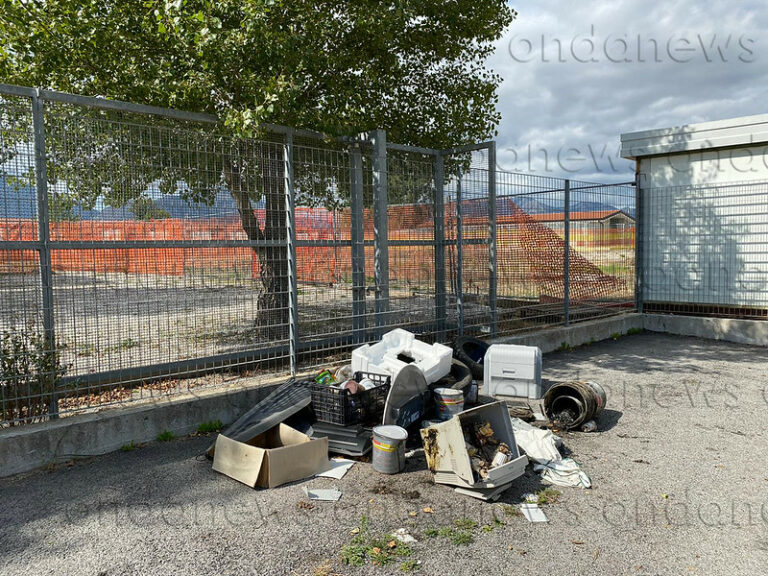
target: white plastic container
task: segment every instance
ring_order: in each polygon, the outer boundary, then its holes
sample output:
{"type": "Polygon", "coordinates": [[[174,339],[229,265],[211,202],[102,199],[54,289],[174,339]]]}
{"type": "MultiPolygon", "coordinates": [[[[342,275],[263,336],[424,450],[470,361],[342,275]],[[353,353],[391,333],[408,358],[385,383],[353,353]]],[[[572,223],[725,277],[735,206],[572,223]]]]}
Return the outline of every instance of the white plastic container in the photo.
{"type": "Polygon", "coordinates": [[[428,384],[432,383],[449,374],[451,367],[452,350],[447,346],[438,343],[430,345],[416,339],[414,334],[402,329],[395,329],[385,334],[378,343],[371,345],[363,345],[352,352],[352,368],[353,372],[361,371],[366,372],[391,374],[393,380],[402,369],[410,363],[421,370],[428,384]],[[407,362],[397,358],[401,353],[413,359],[413,362],[407,362]]]}
{"type": "Polygon", "coordinates": [[[542,397],[543,393],[541,378],[542,357],[541,350],[537,347],[514,345],[493,344],[489,347],[484,358],[484,380],[483,393],[498,398],[515,398],[538,399],[542,397]]]}

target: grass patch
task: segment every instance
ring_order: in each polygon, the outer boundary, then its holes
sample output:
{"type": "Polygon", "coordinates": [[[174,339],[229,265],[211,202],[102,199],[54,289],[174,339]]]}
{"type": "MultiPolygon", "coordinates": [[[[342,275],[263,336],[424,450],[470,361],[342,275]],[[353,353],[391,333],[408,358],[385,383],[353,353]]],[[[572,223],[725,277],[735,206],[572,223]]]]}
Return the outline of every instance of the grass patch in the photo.
{"type": "Polygon", "coordinates": [[[569,352],[573,350],[573,347],[570,345],[565,341],[563,341],[560,346],[559,349],[561,351],[569,352]]]}
{"type": "Polygon", "coordinates": [[[401,563],[400,567],[400,571],[405,572],[413,572],[418,566],[419,562],[414,559],[408,559],[401,563]]]}
{"type": "Polygon", "coordinates": [[[127,452],[132,451],[138,448],[138,447],[139,446],[132,441],[128,443],[121,446],[120,450],[124,452],[127,452]]]}
{"type": "Polygon", "coordinates": [[[478,526],[477,522],[468,518],[460,518],[453,521],[453,526],[447,526],[436,528],[430,528],[425,531],[425,536],[429,538],[442,538],[449,539],[455,545],[467,545],[474,542],[473,532],[478,526]]]}
{"type": "Polygon", "coordinates": [[[116,345],[111,346],[104,348],[102,354],[106,354],[116,352],[122,350],[127,350],[138,347],[140,346],[140,342],[132,339],[133,338],[127,338],[122,340],[116,345]]]}
{"type": "Polygon", "coordinates": [[[494,529],[503,527],[507,524],[496,516],[496,512],[494,509],[491,514],[493,518],[491,523],[483,525],[481,529],[482,533],[488,533],[493,531],[494,529]]]}
{"type": "Polygon", "coordinates": [[[518,507],[513,505],[508,504],[504,504],[500,507],[506,516],[514,517],[518,517],[522,516],[522,513],[518,507]]]}
{"type": "MultiPolygon", "coordinates": [[[[404,565],[408,562],[412,553],[410,546],[400,542],[388,534],[376,537],[370,534],[368,523],[368,518],[363,516],[357,532],[349,544],[343,547],[340,553],[341,559],[344,564],[352,566],[362,566],[369,562],[377,566],[385,566],[402,559],[404,565]]],[[[413,563],[412,569],[417,565],[413,563]]]]}
{"type": "Polygon", "coordinates": [[[617,339],[621,338],[622,334],[618,332],[617,332],[610,335],[610,338],[614,340],[619,340],[617,339]]]}
{"type": "Polygon", "coordinates": [[[453,544],[458,546],[471,544],[474,540],[473,534],[469,531],[465,530],[458,530],[451,535],[451,540],[453,544]]]}
{"type": "Polygon", "coordinates": [[[201,434],[208,434],[218,432],[223,428],[223,424],[219,419],[214,421],[209,421],[201,423],[197,428],[197,432],[201,434]]]}
{"type": "Polygon", "coordinates": [[[539,505],[546,505],[555,504],[560,498],[562,494],[561,492],[550,487],[547,487],[536,493],[537,498],[536,503],[539,505]]]}
{"type": "Polygon", "coordinates": [[[477,527],[478,523],[473,520],[468,518],[462,518],[454,520],[454,526],[461,530],[471,530],[477,527]]]}
{"type": "Polygon", "coordinates": [[[628,329],[626,333],[628,335],[635,335],[643,333],[643,328],[634,327],[629,329],[628,329]]]}
{"type": "Polygon", "coordinates": [[[156,438],[158,442],[166,442],[170,441],[174,439],[174,435],[171,431],[166,430],[158,434],[157,438],[156,438]]]}

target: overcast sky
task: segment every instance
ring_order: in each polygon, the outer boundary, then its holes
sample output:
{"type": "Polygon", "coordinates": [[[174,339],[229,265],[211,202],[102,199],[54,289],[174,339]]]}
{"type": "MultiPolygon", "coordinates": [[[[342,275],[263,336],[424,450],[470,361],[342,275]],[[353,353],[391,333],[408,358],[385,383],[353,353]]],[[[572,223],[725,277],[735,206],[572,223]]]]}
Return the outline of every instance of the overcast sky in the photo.
{"type": "Polygon", "coordinates": [[[519,13],[488,64],[504,78],[500,91],[501,120],[498,139],[498,166],[508,170],[602,182],[626,181],[633,179],[633,163],[619,158],[619,135],[623,133],[768,112],[768,8],[764,0],[669,0],[661,3],[644,0],[615,0],[611,1],[521,0],[510,3],[519,13]]]}

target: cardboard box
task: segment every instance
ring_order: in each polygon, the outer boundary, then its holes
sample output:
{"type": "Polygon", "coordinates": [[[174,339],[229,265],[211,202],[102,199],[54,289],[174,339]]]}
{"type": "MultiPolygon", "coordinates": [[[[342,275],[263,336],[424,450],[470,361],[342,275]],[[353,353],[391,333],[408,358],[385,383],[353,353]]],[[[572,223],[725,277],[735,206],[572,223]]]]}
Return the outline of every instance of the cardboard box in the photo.
{"type": "Polygon", "coordinates": [[[222,435],[217,438],[212,469],[252,487],[273,488],[280,485],[312,476],[330,469],[328,454],[328,438],[311,439],[307,436],[282,423],[246,442],[240,442],[222,435]]]}
{"type": "Polygon", "coordinates": [[[471,489],[488,489],[507,485],[524,473],[528,457],[519,454],[506,404],[502,401],[490,404],[478,406],[455,415],[450,420],[421,430],[428,467],[433,474],[436,483],[453,485],[471,489]],[[486,478],[476,482],[471,466],[470,458],[466,449],[462,425],[470,422],[489,422],[494,431],[495,437],[509,446],[514,457],[504,465],[490,469],[486,478]]]}

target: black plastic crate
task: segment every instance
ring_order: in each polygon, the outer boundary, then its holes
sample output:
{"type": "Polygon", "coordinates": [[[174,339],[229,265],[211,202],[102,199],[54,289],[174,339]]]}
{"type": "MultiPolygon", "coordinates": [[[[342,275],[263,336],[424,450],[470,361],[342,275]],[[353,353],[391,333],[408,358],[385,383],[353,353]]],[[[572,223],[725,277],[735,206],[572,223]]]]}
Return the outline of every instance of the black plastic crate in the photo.
{"type": "Polygon", "coordinates": [[[361,423],[370,423],[382,419],[386,400],[391,384],[391,376],[364,372],[355,372],[353,379],[358,382],[365,378],[369,378],[377,385],[373,388],[353,394],[346,390],[315,383],[311,384],[311,393],[313,410],[318,421],[345,426],[361,423]]]}

